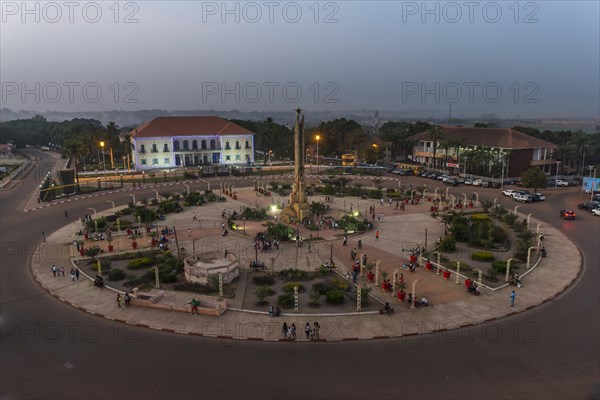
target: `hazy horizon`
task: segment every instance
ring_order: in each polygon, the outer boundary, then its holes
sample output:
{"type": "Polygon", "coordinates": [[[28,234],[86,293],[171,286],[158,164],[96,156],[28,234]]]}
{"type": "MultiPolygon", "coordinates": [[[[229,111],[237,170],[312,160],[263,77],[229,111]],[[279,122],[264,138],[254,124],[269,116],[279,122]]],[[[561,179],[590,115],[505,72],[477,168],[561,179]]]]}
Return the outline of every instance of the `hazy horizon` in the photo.
{"type": "Polygon", "coordinates": [[[452,102],[452,115],[475,118],[490,113],[502,118],[600,118],[600,5],[595,1],[555,2],[276,2],[79,2],[71,9],[63,3],[27,2],[3,2],[0,42],[2,95],[1,107],[16,110],[72,112],[132,111],[149,109],[260,112],[287,112],[299,106],[307,112],[349,112],[362,109],[445,118],[452,102]]]}

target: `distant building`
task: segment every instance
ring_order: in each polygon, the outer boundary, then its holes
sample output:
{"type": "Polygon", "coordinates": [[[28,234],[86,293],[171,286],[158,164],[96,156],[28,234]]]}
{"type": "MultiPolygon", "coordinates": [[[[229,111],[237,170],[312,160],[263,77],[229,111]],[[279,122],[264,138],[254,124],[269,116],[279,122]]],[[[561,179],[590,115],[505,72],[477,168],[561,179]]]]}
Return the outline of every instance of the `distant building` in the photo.
{"type": "Polygon", "coordinates": [[[133,159],[137,170],[218,164],[248,164],[254,162],[254,133],[236,124],[215,116],[183,116],[181,117],[158,117],[144,124],[130,132],[133,146],[133,159]]]}
{"type": "MultiPolygon", "coordinates": [[[[552,158],[552,154],[557,147],[557,145],[512,129],[504,128],[471,128],[443,126],[440,130],[441,137],[437,140],[436,159],[436,165],[455,175],[465,171],[465,161],[468,165],[469,160],[463,157],[465,152],[483,148],[489,150],[490,158],[490,168],[493,163],[498,163],[501,155],[505,155],[504,177],[518,177],[524,171],[532,167],[538,167],[548,174],[553,174],[556,170],[556,162],[552,158]]],[[[427,166],[433,166],[433,142],[431,138],[430,130],[411,136],[416,140],[416,144],[413,148],[412,156],[413,160],[427,166]]]]}

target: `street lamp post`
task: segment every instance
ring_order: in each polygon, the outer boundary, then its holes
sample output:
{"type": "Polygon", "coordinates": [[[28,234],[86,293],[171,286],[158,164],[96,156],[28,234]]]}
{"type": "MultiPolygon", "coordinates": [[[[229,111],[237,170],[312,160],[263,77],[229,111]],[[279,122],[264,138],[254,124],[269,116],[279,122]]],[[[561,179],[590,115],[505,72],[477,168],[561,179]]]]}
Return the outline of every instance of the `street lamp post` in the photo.
{"type": "Polygon", "coordinates": [[[316,149],[316,153],[317,171],[317,176],[319,176],[319,147],[320,135],[316,135],[316,137],[315,137],[317,145],[316,149]]]}
{"type": "Polygon", "coordinates": [[[557,188],[557,184],[558,176],[559,165],[561,164],[561,161],[556,161],[556,166],[557,164],[556,168],[555,181],[555,189],[557,188]]]}
{"type": "Polygon", "coordinates": [[[99,143],[102,150],[102,154],[103,164],[104,173],[105,189],[107,186],[107,174],[105,160],[105,154],[104,149],[105,143],[104,141],[100,141],[100,143],[99,143]]]}

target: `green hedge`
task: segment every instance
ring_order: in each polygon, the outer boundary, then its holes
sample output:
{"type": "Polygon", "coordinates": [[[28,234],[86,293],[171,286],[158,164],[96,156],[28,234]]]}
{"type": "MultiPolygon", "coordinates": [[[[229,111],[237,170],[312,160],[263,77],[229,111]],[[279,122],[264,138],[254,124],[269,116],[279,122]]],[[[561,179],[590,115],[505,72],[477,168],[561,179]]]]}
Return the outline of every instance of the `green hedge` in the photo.
{"type": "Polygon", "coordinates": [[[275,281],[272,275],[263,274],[265,275],[261,275],[255,276],[253,278],[253,283],[258,286],[267,285],[273,285],[275,281]]]}
{"type": "Polygon", "coordinates": [[[317,282],[313,284],[312,289],[316,291],[321,295],[324,295],[329,291],[333,289],[331,285],[329,283],[325,282],[317,282]]]}
{"type": "Polygon", "coordinates": [[[293,293],[285,293],[279,296],[278,297],[277,302],[278,306],[279,306],[285,309],[293,308],[294,306],[294,297],[293,293]]]}
{"type": "Polygon", "coordinates": [[[330,291],[326,293],[326,299],[327,303],[334,305],[341,304],[344,302],[344,292],[341,290],[330,290],[330,291]]]}
{"type": "Polygon", "coordinates": [[[150,266],[153,262],[151,258],[149,257],[142,257],[137,259],[136,259],[129,262],[127,266],[128,269],[132,269],[133,270],[138,269],[142,269],[150,266]]]}
{"type": "Polygon", "coordinates": [[[123,270],[119,269],[114,269],[109,271],[109,280],[112,281],[118,281],[124,279],[126,276],[125,272],[123,270]]]}
{"type": "Polygon", "coordinates": [[[476,251],[471,255],[471,259],[475,261],[479,261],[490,262],[495,260],[495,258],[494,254],[488,251],[476,251]]]}

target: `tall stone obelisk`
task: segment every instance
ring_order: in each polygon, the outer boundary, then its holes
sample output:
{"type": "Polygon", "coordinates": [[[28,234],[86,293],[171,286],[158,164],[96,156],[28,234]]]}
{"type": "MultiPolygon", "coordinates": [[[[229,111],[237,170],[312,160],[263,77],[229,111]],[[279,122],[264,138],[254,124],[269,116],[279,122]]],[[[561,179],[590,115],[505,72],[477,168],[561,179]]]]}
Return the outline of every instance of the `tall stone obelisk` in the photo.
{"type": "Polygon", "coordinates": [[[283,216],[289,223],[299,223],[305,218],[309,216],[309,207],[306,196],[306,188],[304,180],[305,152],[303,124],[304,126],[304,116],[301,116],[301,108],[296,108],[296,119],[294,129],[294,154],[295,158],[294,179],[293,187],[290,196],[290,206],[284,211],[283,216]]]}

